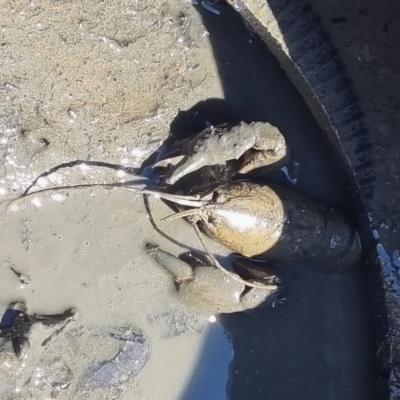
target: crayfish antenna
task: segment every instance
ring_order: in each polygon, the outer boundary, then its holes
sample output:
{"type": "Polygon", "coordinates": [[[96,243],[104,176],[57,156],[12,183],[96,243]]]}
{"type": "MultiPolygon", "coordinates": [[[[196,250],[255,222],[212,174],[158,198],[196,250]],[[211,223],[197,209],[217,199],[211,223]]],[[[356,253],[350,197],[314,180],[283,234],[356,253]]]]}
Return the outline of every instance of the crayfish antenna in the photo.
{"type": "Polygon", "coordinates": [[[202,237],[200,230],[196,223],[192,223],[192,225],[198,238],[207,254],[210,258],[214,266],[222,272],[233,279],[247,286],[264,290],[274,291],[278,290],[278,286],[274,284],[267,284],[247,281],[243,279],[238,275],[227,270],[221,265],[209,249],[202,237]]]}
{"type": "Polygon", "coordinates": [[[136,192],[140,194],[145,190],[141,185],[137,187],[129,186],[126,182],[122,183],[116,182],[117,183],[101,184],[87,184],[71,185],[54,187],[38,190],[33,192],[25,193],[18,197],[10,201],[7,206],[7,211],[11,207],[28,198],[40,194],[51,192],[56,192],[62,190],[76,190],[86,188],[100,189],[111,190],[117,188],[122,188],[122,189],[136,192]]]}
{"type": "Polygon", "coordinates": [[[188,209],[190,210],[186,210],[179,212],[178,212],[169,216],[165,217],[161,219],[162,222],[166,222],[174,220],[180,218],[182,218],[199,214],[199,210],[197,209],[188,209]]]}
{"type": "Polygon", "coordinates": [[[200,207],[205,203],[201,200],[199,195],[192,195],[194,196],[186,195],[179,195],[161,192],[156,190],[144,189],[141,193],[153,195],[154,197],[163,199],[180,205],[192,207],[200,207]]]}

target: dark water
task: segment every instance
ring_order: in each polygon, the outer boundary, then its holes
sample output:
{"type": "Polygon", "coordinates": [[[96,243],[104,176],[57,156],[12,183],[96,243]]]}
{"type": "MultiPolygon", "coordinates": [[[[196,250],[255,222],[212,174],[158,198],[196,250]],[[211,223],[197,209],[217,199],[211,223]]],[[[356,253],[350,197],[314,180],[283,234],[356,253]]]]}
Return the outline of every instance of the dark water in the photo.
{"type": "MultiPolygon", "coordinates": [[[[222,316],[220,320],[233,342],[234,358],[230,366],[230,375],[225,395],[221,399],[244,400],[273,399],[282,400],[366,400],[374,398],[375,380],[374,341],[365,269],[363,265],[343,275],[326,275],[308,266],[299,264],[281,265],[287,287],[287,301],[284,305],[259,309],[253,312],[222,316]]],[[[314,198],[347,212],[350,210],[349,198],[341,176],[331,158],[330,150],[304,102],[279,65],[258,38],[249,32],[238,14],[229,7],[221,7],[221,15],[217,16],[198,7],[211,40],[225,94],[225,100],[213,99],[202,102],[178,116],[170,128],[175,132],[203,129],[205,120],[215,124],[231,121],[267,121],[277,126],[286,137],[291,153],[290,175],[297,178],[297,187],[314,198]]],[[[195,372],[183,400],[199,400],[193,388],[207,385],[207,379],[195,372]]],[[[262,175],[268,181],[287,181],[282,171],[262,175]]],[[[210,351],[206,342],[203,352],[210,351]]],[[[199,371],[203,361],[199,359],[199,371]]]]}

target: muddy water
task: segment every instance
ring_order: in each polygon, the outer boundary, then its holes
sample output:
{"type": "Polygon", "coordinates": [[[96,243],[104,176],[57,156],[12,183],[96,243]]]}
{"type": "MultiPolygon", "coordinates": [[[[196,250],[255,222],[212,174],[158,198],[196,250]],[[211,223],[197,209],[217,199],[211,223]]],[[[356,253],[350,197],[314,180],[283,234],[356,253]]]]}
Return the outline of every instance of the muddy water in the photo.
{"type": "MultiPolygon", "coordinates": [[[[42,344],[55,333],[55,328],[45,328],[38,325],[32,331],[30,348],[23,357],[23,364],[8,365],[3,357],[1,367],[2,387],[12,384],[16,398],[26,390],[26,379],[39,374],[27,387],[34,399],[52,391],[51,377],[40,371],[53,360],[62,359],[70,371],[67,386],[60,391],[63,398],[78,398],[83,395],[80,380],[90,366],[112,359],[116,349],[103,338],[110,331],[121,328],[125,331],[139,328],[146,334],[151,350],[151,356],[133,392],[128,390],[125,398],[122,393],[130,386],[125,382],[119,386],[94,390],[91,398],[102,398],[113,395],[128,399],[133,394],[152,399],[177,398],[183,385],[188,381],[205,337],[218,328],[210,327],[207,318],[187,312],[175,297],[175,287],[169,276],[150,260],[144,249],[145,242],[156,243],[177,253],[181,250],[166,239],[155,233],[148,219],[141,197],[127,192],[116,191],[111,193],[83,191],[76,193],[61,193],[45,195],[14,207],[12,212],[5,210],[0,238],[4,260],[1,270],[0,288],[2,302],[25,300],[31,312],[50,314],[58,313],[73,306],[77,311],[75,321],[70,322],[65,331],[52,337],[47,345],[42,344]],[[11,266],[28,277],[29,282],[25,287],[11,271],[11,266]]],[[[181,220],[167,226],[164,232],[182,243],[195,243],[196,239],[190,227],[181,220]]],[[[153,208],[155,220],[171,213],[169,209],[157,200],[153,208]]]]}
{"type": "MultiPolygon", "coordinates": [[[[177,254],[183,250],[154,232],[148,220],[141,198],[123,191],[84,191],[38,196],[12,212],[1,208],[0,253],[0,303],[25,300],[31,313],[57,313],[74,306],[78,316],[59,334],[54,335],[56,328],[37,326],[33,328],[25,359],[18,361],[1,352],[0,390],[10,388],[9,399],[71,398],[165,399],[206,400],[245,399],[368,399],[374,383],[370,322],[364,275],[361,269],[342,276],[329,276],[303,265],[282,265],[287,285],[287,304],[250,313],[219,317],[217,324],[210,324],[207,318],[189,314],[176,299],[172,282],[143,252],[145,240],[155,242],[177,254]],[[116,357],[115,343],[101,340],[114,328],[143,329],[151,349],[151,356],[139,377],[112,388],[85,391],[80,384],[87,368],[116,357]],[[21,285],[10,266],[29,277],[29,284],[21,285]]],[[[123,2],[116,2],[112,10],[94,10],[88,14],[123,15],[127,24],[118,27],[127,31],[138,29],[154,35],[148,40],[165,45],[150,55],[139,42],[118,47],[119,63],[127,62],[125,79],[133,86],[139,81],[151,86],[156,81],[155,94],[145,88],[136,94],[129,91],[107,92],[117,87],[115,82],[104,89],[110,97],[109,108],[104,108],[105,96],[90,86],[90,92],[103,96],[99,104],[84,103],[80,109],[73,100],[72,111],[67,113],[61,95],[51,97],[53,88],[67,94],[54,74],[44,85],[32,80],[32,91],[38,100],[44,96],[45,103],[38,102],[39,111],[28,109],[27,114],[34,120],[24,138],[14,149],[17,154],[8,164],[6,179],[15,182],[22,170],[12,170],[15,164],[26,163],[31,138],[37,146],[43,135],[52,142],[27,166],[24,186],[39,172],[61,161],[88,156],[113,162],[137,162],[136,146],[142,152],[155,147],[166,137],[168,123],[177,112],[202,99],[220,95],[220,80],[225,97],[205,101],[178,115],[171,125],[171,131],[180,134],[204,127],[205,121],[213,122],[265,120],[277,125],[286,136],[292,153],[287,172],[298,187],[317,199],[347,210],[348,199],[341,178],[332,163],[319,131],[301,99],[275,61],[245,28],[236,13],[225,7],[218,17],[198,7],[209,36],[219,75],[217,79],[199,22],[184,3],[170,1],[171,10],[155,1],[146,11],[136,6],[129,12],[137,18],[134,23],[128,18],[123,2]],[[174,80],[164,91],[165,73],[176,68],[173,54],[182,56],[188,57],[180,68],[185,72],[188,63],[197,80],[205,83],[197,86],[188,78],[186,83],[174,80]],[[178,13],[183,8],[198,42],[179,54],[182,41],[174,41],[180,34],[186,41],[185,20],[178,13]],[[141,98],[150,92],[150,105],[140,101],[145,110],[131,110],[131,98],[141,98]],[[119,95],[125,100],[122,121],[116,119],[119,95]],[[68,147],[58,136],[69,122],[68,147]],[[138,65],[133,83],[130,79],[133,64],[138,65]],[[180,92],[187,82],[196,90],[180,92]],[[44,119],[40,111],[42,106],[51,117],[44,119]],[[152,59],[161,53],[161,63],[152,59]],[[50,113],[57,108],[57,118],[50,113]],[[131,60],[138,55],[139,64],[131,60]],[[102,117],[97,126],[97,114],[102,117]]],[[[39,44],[42,37],[49,40],[36,51],[49,51],[53,58],[45,57],[40,71],[47,77],[46,66],[56,61],[58,30],[66,28],[67,47],[71,38],[81,52],[70,57],[66,48],[63,65],[68,77],[81,70],[79,56],[88,52],[91,60],[98,60],[97,51],[108,61],[107,78],[86,75],[77,83],[103,87],[110,76],[121,77],[113,68],[116,41],[93,41],[93,34],[104,35],[115,28],[112,19],[100,18],[101,26],[86,27],[87,15],[77,32],[59,18],[69,4],[48,5],[38,9],[30,19],[40,31],[34,42],[39,44]],[[111,49],[101,49],[105,42],[111,49]]],[[[180,242],[199,248],[198,242],[189,226],[181,220],[162,227],[166,232],[180,242]]],[[[75,181],[75,170],[68,170],[48,178],[47,184],[87,182],[88,177],[75,181]]],[[[283,170],[260,175],[264,179],[289,183],[283,170]]],[[[114,180],[120,176],[90,169],[95,181],[114,180]]],[[[156,221],[171,212],[158,201],[153,201],[156,221]]],[[[26,82],[21,77],[22,91],[10,100],[23,104],[26,82]]],[[[24,43],[23,20],[17,42],[11,33],[6,43],[24,43]]],[[[79,6],[69,12],[72,22],[81,18],[79,6]]],[[[29,64],[26,59],[17,66],[23,69],[29,64]]],[[[216,253],[224,254],[224,250],[215,245],[216,253]]],[[[68,90],[71,99],[80,95],[68,90]]],[[[87,70],[106,71],[96,66],[87,70]]],[[[77,84],[67,80],[72,89],[77,84]]],[[[22,18],[29,10],[17,14],[22,18]]],[[[17,68],[11,64],[9,74],[17,68]]]]}

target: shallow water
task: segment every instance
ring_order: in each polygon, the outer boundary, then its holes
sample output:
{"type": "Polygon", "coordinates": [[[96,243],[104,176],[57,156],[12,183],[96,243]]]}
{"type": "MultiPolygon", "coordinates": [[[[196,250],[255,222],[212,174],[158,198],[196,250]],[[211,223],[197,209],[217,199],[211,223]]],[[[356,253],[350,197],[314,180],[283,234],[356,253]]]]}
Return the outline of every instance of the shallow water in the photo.
{"type": "MultiPolygon", "coordinates": [[[[55,201],[52,194],[42,196],[40,208],[29,201],[21,203],[17,211],[4,211],[3,228],[0,232],[2,263],[0,282],[1,301],[5,303],[25,299],[30,312],[49,314],[59,313],[72,306],[77,310],[75,321],[71,321],[62,333],[54,335],[56,328],[35,325],[30,336],[31,344],[26,357],[14,367],[1,363],[1,376],[21,371],[16,380],[4,379],[17,390],[24,388],[25,378],[48,359],[61,357],[69,368],[74,380],[61,394],[75,398],[81,394],[79,381],[87,379],[88,371],[108,360],[115,359],[115,345],[106,340],[107,332],[120,328],[124,330],[141,328],[150,344],[151,355],[133,392],[152,399],[175,398],[190,377],[190,370],[202,347],[209,323],[207,318],[187,312],[174,297],[175,288],[169,276],[149,258],[144,249],[145,242],[151,241],[179,254],[179,249],[154,231],[150,223],[141,197],[125,191],[104,192],[84,190],[67,195],[62,201],[55,201]],[[23,286],[10,267],[27,276],[30,282],[23,286]],[[39,345],[48,341],[47,346],[39,345]]],[[[183,243],[195,243],[196,239],[190,226],[181,220],[165,225],[165,232],[183,243]]],[[[155,200],[153,210],[156,221],[170,213],[170,208],[155,200]]],[[[37,396],[46,394],[47,386],[32,382],[29,389],[37,396]]],[[[101,387],[92,394],[102,399],[107,390],[101,387]]],[[[133,384],[127,380],[122,386],[125,391],[133,384]]]]}

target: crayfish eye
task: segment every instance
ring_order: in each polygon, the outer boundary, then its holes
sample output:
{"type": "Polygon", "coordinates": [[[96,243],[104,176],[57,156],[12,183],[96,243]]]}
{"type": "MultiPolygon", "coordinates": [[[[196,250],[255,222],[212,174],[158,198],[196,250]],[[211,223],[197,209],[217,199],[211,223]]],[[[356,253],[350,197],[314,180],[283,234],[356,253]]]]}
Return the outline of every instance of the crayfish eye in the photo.
{"type": "Polygon", "coordinates": [[[211,225],[216,226],[218,223],[217,218],[215,216],[211,215],[209,215],[207,219],[208,226],[209,225],[211,225]]]}
{"type": "Polygon", "coordinates": [[[218,191],[214,191],[213,193],[212,200],[214,203],[224,203],[226,201],[226,197],[224,193],[218,191]]]}

